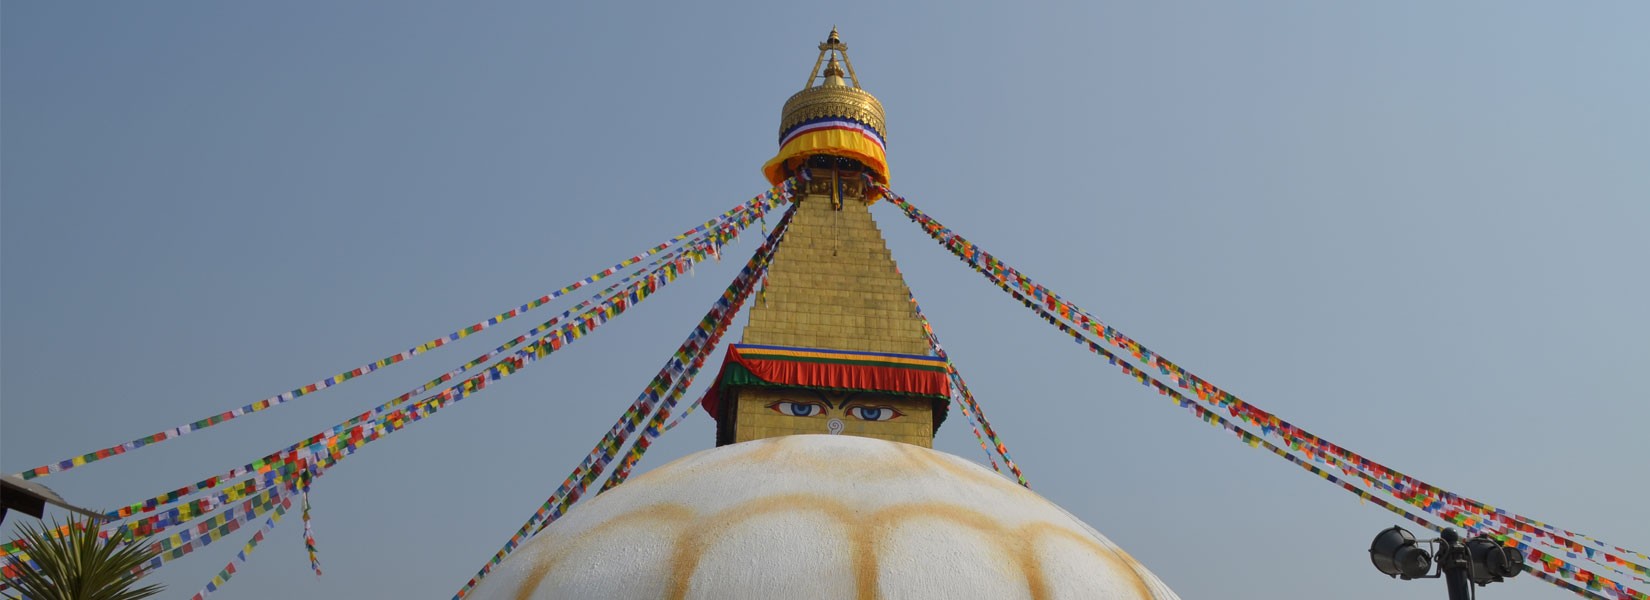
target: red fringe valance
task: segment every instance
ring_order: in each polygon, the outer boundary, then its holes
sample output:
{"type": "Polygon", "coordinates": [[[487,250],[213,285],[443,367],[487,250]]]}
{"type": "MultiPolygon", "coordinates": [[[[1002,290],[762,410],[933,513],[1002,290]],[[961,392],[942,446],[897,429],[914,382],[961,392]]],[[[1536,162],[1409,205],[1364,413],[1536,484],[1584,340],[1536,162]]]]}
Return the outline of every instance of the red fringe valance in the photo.
{"type": "Polygon", "coordinates": [[[873,392],[944,399],[949,399],[949,380],[943,359],[925,356],[735,344],[729,347],[718,379],[700,402],[710,414],[719,418],[723,390],[742,386],[775,386],[873,392]]]}

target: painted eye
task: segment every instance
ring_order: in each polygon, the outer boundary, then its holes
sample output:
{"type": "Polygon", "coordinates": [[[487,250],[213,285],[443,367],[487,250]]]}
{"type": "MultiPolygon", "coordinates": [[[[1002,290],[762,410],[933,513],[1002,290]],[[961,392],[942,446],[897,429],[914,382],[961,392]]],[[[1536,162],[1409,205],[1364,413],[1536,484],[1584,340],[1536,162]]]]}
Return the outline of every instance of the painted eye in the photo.
{"type": "Polygon", "coordinates": [[[877,407],[855,406],[849,408],[847,412],[851,416],[858,419],[869,421],[886,421],[895,419],[904,415],[891,407],[877,407]]]}
{"type": "Polygon", "coordinates": [[[771,409],[781,414],[790,416],[807,417],[824,415],[825,409],[822,405],[815,403],[810,403],[786,401],[778,401],[767,406],[771,409]]]}

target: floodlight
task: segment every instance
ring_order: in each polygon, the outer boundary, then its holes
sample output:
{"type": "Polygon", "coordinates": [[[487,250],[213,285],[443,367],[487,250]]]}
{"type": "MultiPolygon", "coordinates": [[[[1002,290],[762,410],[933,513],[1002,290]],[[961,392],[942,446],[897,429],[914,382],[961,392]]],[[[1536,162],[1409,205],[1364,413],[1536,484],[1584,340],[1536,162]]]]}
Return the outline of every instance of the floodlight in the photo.
{"type": "Polygon", "coordinates": [[[1523,568],[1524,562],[1522,554],[1515,548],[1507,547],[1484,534],[1473,538],[1466,542],[1467,551],[1470,559],[1469,577],[1474,584],[1485,585],[1516,576],[1523,568]]]}
{"type": "Polygon", "coordinates": [[[1472,583],[1482,586],[1516,576],[1525,566],[1523,555],[1514,547],[1507,547],[1486,535],[1479,535],[1464,541],[1461,533],[1453,528],[1442,528],[1438,538],[1425,540],[1429,547],[1422,549],[1410,532],[1396,525],[1380,532],[1372,542],[1369,550],[1372,563],[1382,574],[1406,580],[1421,578],[1444,578],[1450,600],[1469,600],[1473,598],[1472,583]],[[1437,573],[1426,574],[1436,561],[1437,573]]]}
{"type": "Polygon", "coordinates": [[[1369,550],[1373,564],[1383,574],[1407,580],[1425,576],[1431,567],[1432,560],[1429,552],[1417,546],[1415,537],[1408,531],[1396,525],[1379,533],[1374,539],[1369,550]]]}

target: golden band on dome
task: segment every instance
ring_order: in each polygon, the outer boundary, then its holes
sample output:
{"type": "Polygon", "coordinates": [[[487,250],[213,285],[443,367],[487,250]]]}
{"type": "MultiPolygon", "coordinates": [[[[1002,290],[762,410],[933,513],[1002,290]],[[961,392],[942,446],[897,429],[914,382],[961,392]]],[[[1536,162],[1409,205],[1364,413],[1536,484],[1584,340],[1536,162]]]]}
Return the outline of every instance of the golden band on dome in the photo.
{"type": "Polygon", "coordinates": [[[809,88],[793,95],[784,105],[780,130],[781,138],[793,127],[806,121],[829,117],[843,117],[863,123],[873,128],[885,138],[886,134],[884,110],[879,101],[872,95],[860,89],[843,86],[827,85],[809,88]]]}

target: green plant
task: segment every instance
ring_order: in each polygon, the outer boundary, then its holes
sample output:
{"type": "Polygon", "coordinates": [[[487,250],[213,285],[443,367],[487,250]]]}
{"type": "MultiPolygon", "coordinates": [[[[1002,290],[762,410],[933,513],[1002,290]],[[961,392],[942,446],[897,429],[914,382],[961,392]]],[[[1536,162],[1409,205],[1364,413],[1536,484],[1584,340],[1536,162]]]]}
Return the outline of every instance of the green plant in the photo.
{"type": "Polygon", "coordinates": [[[14,554],[5,559],[18,571],[7,582],[11,587],[0,594],[12,599],[47,600],[134,600],[154,596],[163,590],[158,584],[135,588],[140,576],[135,571],[155,556],[145,545],[118,535],[107,539],[99,538],[97,524],[89,519],[71,517],[66,526],[23,524],[18,527],[18,539],[31,562],[19,561],[14,554]]]}

